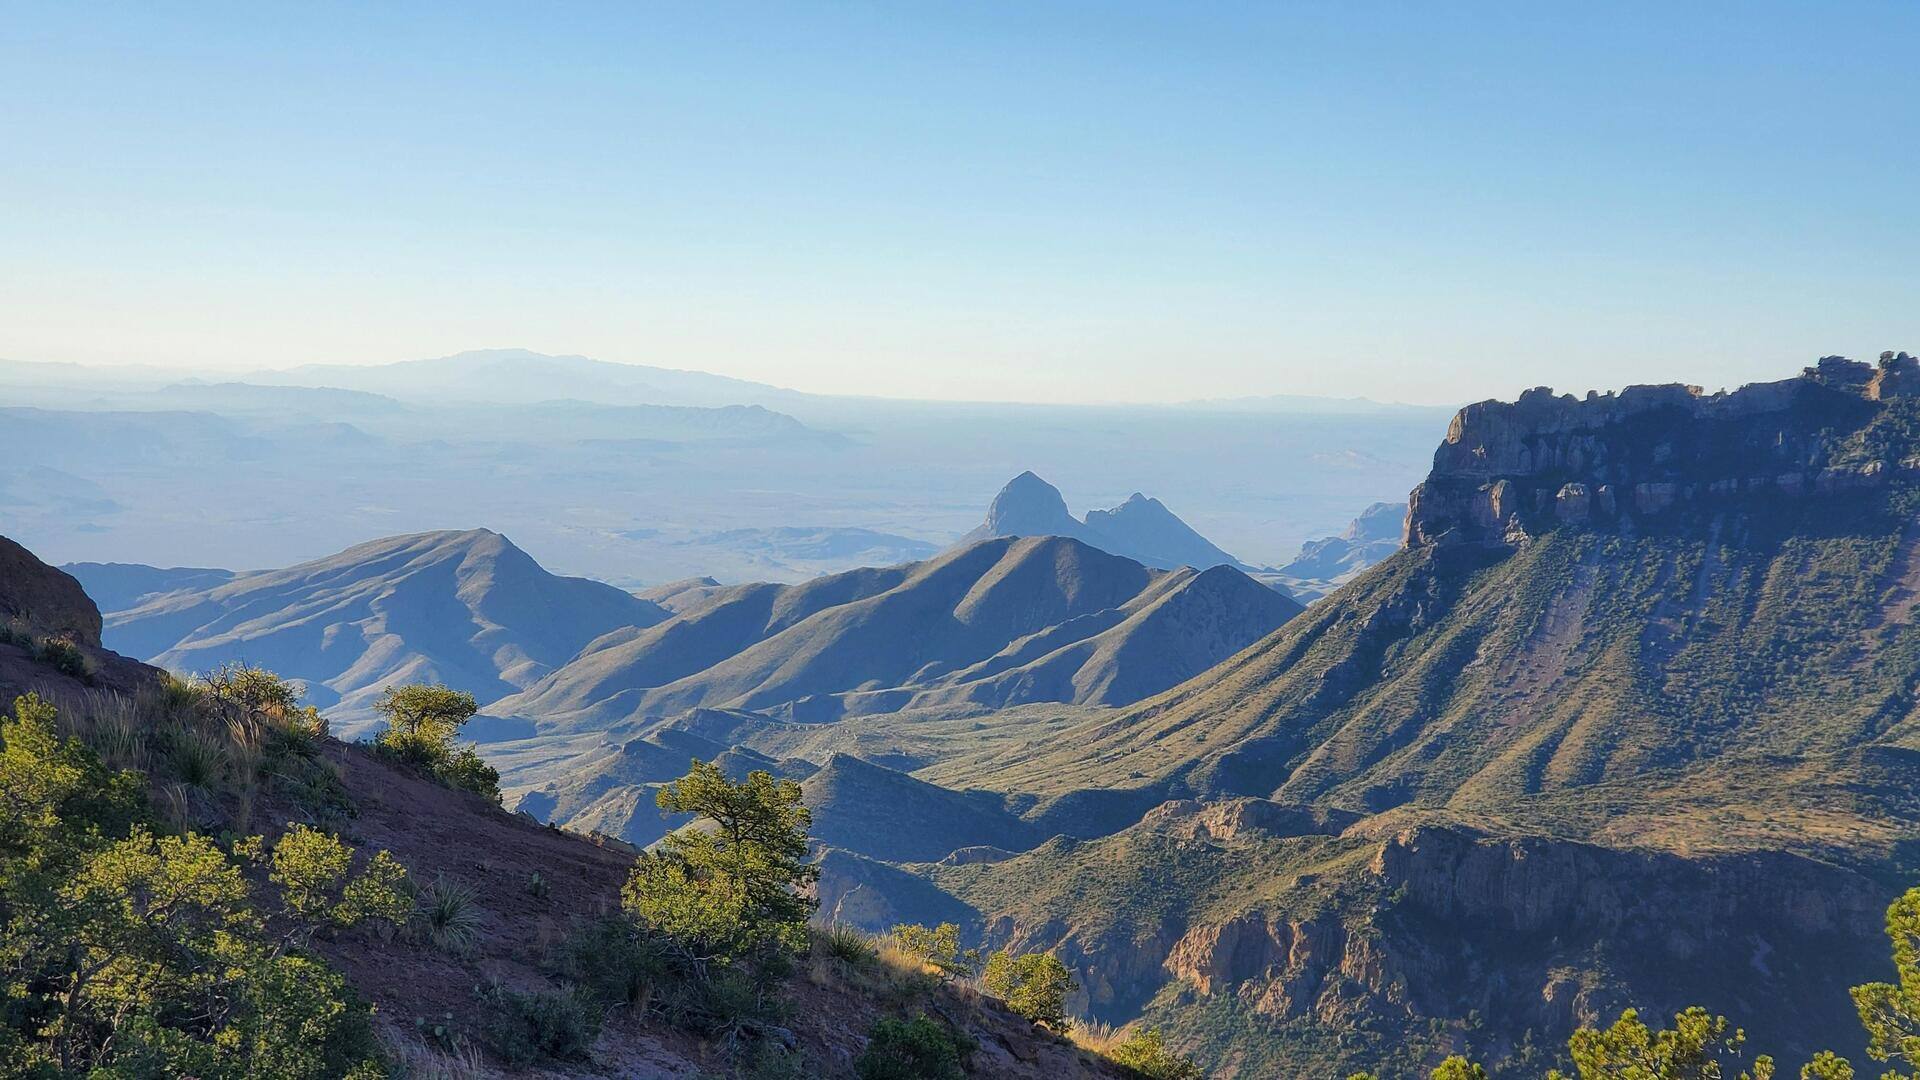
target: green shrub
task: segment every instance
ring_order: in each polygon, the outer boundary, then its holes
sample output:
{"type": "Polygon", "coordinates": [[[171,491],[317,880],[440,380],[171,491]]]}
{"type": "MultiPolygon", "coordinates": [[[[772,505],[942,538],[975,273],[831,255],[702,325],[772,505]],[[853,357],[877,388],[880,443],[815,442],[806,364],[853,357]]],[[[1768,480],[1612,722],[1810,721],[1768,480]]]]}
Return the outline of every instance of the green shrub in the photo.
{"type": "MultiPolygon", "coordinates": [[[[285,914],[257,903],[253,886],[231,854],[201,834],[155,835],[143,777],[107,771],[79,739],[58,735],[56,710],[30,694],[14,702],[14,717],[0,720],[0,889],[0,1075],[115,1078],[192,1075],[207,1080],[238,1080],[258,1076],[305,1080],[378,1076],[380,1053],[372,1035],[370,1012],[334,970],[279,930],[285,914]]],[[[236,853],[260,852],[256,842],[235,844],[236,853]]]]}
{"type": "Polygon", "coordinates": [[[870,1032],[868,1044],[854,1064],[860,1080],[964,1080],[966,1062],[976,1046],[972,1039],[923,1014],[908,1020],[884,1018],[876,1022],[870,1032]]]}
{"type": "Polygon", "coordinates": [[[943,978],[970,977],[980,970],[980,954],[978,949],[961,950],[958,925],[953,923],[943,923],[931,929],[919,924],[898,924],[890,932],[890,939],[895,948],[936,969],[943,978]]]}
{"type": "Polygon", "coordinates": [[[673,994],[663,1003],[665,1011],[671,1023],[711,1038],[732,1040],[747,1030],[780,1022],[786,1017],[786,1004],[778,995],[780,975],[736,965],[721,965],[709,968],[703,973],[696,972],[672,985],[673,994]]]}
{"type": "Polygon", "coordinates": [[[498,774],[471,746],[455,747],[458,732],[478,710],[474,695],[441,685],[413,685],[388,687],[376,701],[375,707],[385,718],[388,726],[373,739],[373,748],[384,757],[430,777],[450,788],[474,792],[499,802],[498,774]]]}
{"type": "Polygon", "coordinates": [[[993,954],[985,967],[984,986],[989,993],[1001,999],[1015,1013],[1062,1034],[1070,1030],[1071,1024],[1065,1013],[1065,998],[1078,988],[1069,971],[1056,957],[1046,953],[1015,954],[1004,951],[993,954]]]}
{"type": "Polygon", "coordinates": [[[491,766],[471,747],[462,747],[432,772],[434,777],[447,787],[479,794],[496,802],[500,800],[498,771],[491,766]]]}
{"type": "Polygon", "coordinates": [[[1107,1055],[1111,1060],[1147,1080],[1204,1080],[1204,1074],[1197,1065],[1167,1049],[1160,1031],[1153,1028],[1142,1028],[1113,1046],[1107,1055]]]}
{"type": "Polygon", "coordinates": [[[40,641],[35,649],[36,658],[61,673],[82,682],[91,682],[93,677],[91,665],[85,655],[75,643],[62,637],[48,637],[40,641]]]}
{"type": "Polygon", "coordinates": [[[571,986],[549,991],[521,992],[494,983],[481,991],[482,1003],[488,1014],[484,1029],[493,1051],[507,1064],[520,1068],[543,1060],[570,1061],[585,1060],[598,1037],[603,1019],[602,1007],[588,994],[571,986]]]}
{"type": "Polygon", "coordinates": [[[551,971],[591,994],[604,1005],[629,1005],[645,1008],[670,984],[676,981],[667,953],[656,941],[640,933],[630,921],[617,916],[576,923],[565,937],[551,950],[546,963],[551,971]]]}
{"type": "Polygon", "coordinates": [[[664,786],[655,799],[664,811],[695,814],[714,828],[678,830],[638,857],[622,893],[622,906],[644,925],[669,937],[690,954],[711,960],[770,962],[775,954],[803,952],[807,945],[807,921],[817,902],[798,891],[818,878],[818,868],[807,861],[810,812],[801,802],[801,785],[757,770],[739,784],[731,783],[717,766],[695,760],[687,776],[664,786]]]}

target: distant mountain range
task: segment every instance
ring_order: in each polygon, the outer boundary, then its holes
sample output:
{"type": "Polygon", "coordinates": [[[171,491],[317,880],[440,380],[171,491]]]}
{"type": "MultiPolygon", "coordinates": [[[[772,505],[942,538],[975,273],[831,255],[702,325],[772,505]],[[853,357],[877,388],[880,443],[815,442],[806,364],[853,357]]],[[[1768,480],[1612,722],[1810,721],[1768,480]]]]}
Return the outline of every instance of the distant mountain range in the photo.
{"type": "Polygon", "coordinates": [[[1281,585],[1297,598],[1309,600],[1323,596],[1354,578],[1362,571],[1387,558],[1400,549],[1407,503],[1373,503],[1340,534],[1304,544],[1297,558],[1270,573],[1261,575],[1261,580],[1281,585]]]}
{"type": "Polygon", "coordinates": [[[695,371],[608,362],[577,355],[550,355],[512,348],[470,351],[442,357],[372,365],[308,365],[249,373],[244,380],[254,384],[338,388],[368,392],[405,400],[518,405],[564,397],[621,405],[723,406],[767,404],[806,396],[771,385],[695,371]]]}
{"type": "Polygon", "coordinates": [[[1120,505],[1107,510],[1090,510],[1083,519],[1073,518],[1059,490],[1029,470],[1009,481],[994,498],[982,523],[959,540],[961,547],[994,537],[1064,536],[1151,567],[1170,569],[1184,566],[1202,569],[1223,565],[1242,570],[1253,569],[1205,539],[1159,501],[1136,492],[1120,505]]]}
{"type": "Polygon", "coordinates": [[[679,591],[672,616],[657,625],[620,630],[592,642],[574,661],[486,710],[496,716],[529,718],[545,729],[589,729],[703,707],[754,709],[811,721],[936,704],[1000,707],[1038,700],[1111,705],[1134,701],[1179,682],[1259,639],[1299,612],[1299,605],[1232,569],[1158,571],[1062,536],[982,539],[928,561],[831,575],[797,585],[758,584],[679,591]]]}
{"type": "MultiPolygon", "coordinates": [[[[137,599],[137,606],[112,612],[105,622],[108,647],[179,672],[206,671],[234,660],[258,664],[307,683],[309,699],[326,709],[344,735],[363,730],[372,722],[371,701],[384,686],[398,682],[440,682],[472,692],[484,703],[531,684],[572,658],[586,643],[610,631],[651,625],[669,618],[665,608],[599,582],[551,575],[503,536],[486,530],[393,536],[282,570],[250,572],[137,599]]],[[[183,580],[166,571],[145,580],[125,569],[79,568],[80,572],[125,596],[143,585],[183,580]]]]}

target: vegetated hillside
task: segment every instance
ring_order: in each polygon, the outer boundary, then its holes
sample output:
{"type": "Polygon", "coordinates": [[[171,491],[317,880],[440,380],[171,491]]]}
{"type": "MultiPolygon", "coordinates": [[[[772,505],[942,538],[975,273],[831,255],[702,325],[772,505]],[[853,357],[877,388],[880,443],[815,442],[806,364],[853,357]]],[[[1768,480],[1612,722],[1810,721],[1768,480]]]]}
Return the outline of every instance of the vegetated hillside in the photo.
{"type": "Polygon", "coordinates": [[[1601,1022],[1629,1003],[1655,1013],[1696,1001],[1727,1013],[1784,1061],[1836,1041],[1859,1041],[1845,989],[1884,965],[1880,910],[1911,878],[1920,826],[1920,744],[1912,688],[1920,683],[1920,423],[1920,363],[1890,354],[1878,368],[1829,359],[1799,378],[1711,397],[1685,387],[1640,387],[1581,400],[1539,392],[1462,411],[1410,505],[1409,545],[1253,647],[1165,694],[1052,734],[1042,747],[1013,744],[917,769],[917,778],[951,787],[1000,789],[1051,842],[1007,859],[914,872],[969,908],[989,935],[1074,955],[1097,1016],[1155,1018],[1222,1076],[1331,1075],[1366,1066],[1409,1077],[1449,1049],[1470,1048],[1510,1075],[1533,1075],[1575,1024],[1601,1022]]]}
{"type": "Polygon", "coordinates": [[[1120,704],[1171,686],[1268,634],[1300,608],[1233,569],[1159,571],[1062,537],[988,539],[929,561],[832,575],[795,586],[760,584],[705,590],[677,602],[674,616],[654,627],[613,633],[589,645],[578,658],[531,687],[489,706],[490,715],[532,719],[544,730],[582,730],[704,707],[772,710],[792,719],[820,721],[922,705],[967,702],[984,707],[1046,701],[1120,704]]]}
{"type": "Polygon", "coordinates": [[[1083,520],[1072,517],[1059,490],[1029,470],[1009,481],[991,502],[985,521],[960,539],[961,547],[994,537],[1065,536],[1152,567],[1162,568],[1231,566],[1243,570],[1253,569],[1204,538],[1157,500],[1136,492],[1118,507],[1090,510],[1083,520]]]}
{"type": "Polygon", "coordinates": [[[663,608],[600,582],[551,575],[501,535],[485,530],[415,534],[372,541],[323,559],[280,570],[245,573],[213,586],[167,593],[107,619],[107,644],[177,672],[206,671],[238,659],[305,681],[309,695],[344,732],[363,730],[372,719],[371,702],[385,686],[401,682],[442,682],[488,701],[527,686],[572,658],[587,642],[617,628],[651,625],[668,617],[663,608]]]}
{"type": "MultiPolygon", "coordinates": [[[[167,816],[154,821],[163,838],[147,860],[115,865],[120,876],[88,876],[100,917],[145,912],[143,896],[97,893],[175,867],[174,842],[196,843],[213,864],[195,863],[196,881],[228,882],[262,904],[278,889],[287,906],[262,916],[283,937],[269,955],[287,959],[303,984],[268,987],[276,1013],[258,1028],[233,1028],[207,1075],[289,1076],[295,1052],[302,1077],[370,1077],[612,1076],[686,1080],[724,1076],[851,1076],[881,1021],[928,1013],[972,1043],[969,1076],[1050,1079],[1065,1076],[1122,1077],[1124,1070],[1031,1023],[973,988],[932,979],[917,965],[816,934],[791,970],[749,1002],[715,993],[697,1006],[721,1028],[696,1027],[659,1002],[671,977],[643,952],[629,971],[593,949],[634,863],[632,849],[540,825],[479,795],[447,788],[362,746],[348,746],[309,729],[283,746],[251,741],[240,733],[278,714],[198,715],[217,703],[204,688],[165,683],[165,673],[98,647],[99,613],[71,578],[0,537],[0,698],[0,722],[11,723],[15,696],[32,692],[59,706],[58,730],[124,770],[167,816]],[[351,886],[330,915],[325,859],[283,876],[279,857],[297,829],[345,842],[339,874],[366,872],[380,856],[420,891],[400,930],[333,918],[357,902],[351,886]],[[567,981],[571,966],[588,965],[620,995],[590,1027],[579,1019],[601,999],[567,981]],[[377,1046],[345,1047],[341,1013],[356,1010],[370,1002],[377,1046]],[[250,848],[274,852],[273,872],[244,870],[250,848]],[[346,976],[347,987],[327,1010],[333,970],[346,976]],[[298,886],[320,890],[297,907],[291,898],[298,886]],[[499,1004],[538,1002],[529,1012],[499,1004]],[[257,830],[264,845],[237,839],[257,830]]],[[[139,1030],[88,1032],[165,1047],[171,1062],[193,1060],[214,1021],[175,1008],[162,1039],[143,1024],[189,988],[106,967],[97,982],[136,987],[139,1030]]],[[[59,767],[30,773],[47,749],[30,737],[4,747],[8,797],[32,802],[46,785],[75,783],[89,774],[76,750],[54,749],[59,767]]],[[[119,947],[130,957],[202,916],[193,882],[166,880],[169,915],[141,922],[133,939],[75,942],[73,949],[119,947]]],[[[35,1018],[15,1009],[0,1028],[10,1067],[23,1047],[48,1044],[35,1018]]],[[[222,967],[226,1011],[254,1008],[255,971],[222,967]]],[[[223,962],[250,928],[249,907],[216,924],[223,962]]],[[[116,1075],[180,1075],[137,1056],[115,1060],[116,1075]]],[[[9,859],[33,830],[10,831],[9,859]]],[[[243,898],[223,893],[217,902],[236,912],[243,898]]],[[[32,915],[0,905],[0,920],[32,915]]]]}

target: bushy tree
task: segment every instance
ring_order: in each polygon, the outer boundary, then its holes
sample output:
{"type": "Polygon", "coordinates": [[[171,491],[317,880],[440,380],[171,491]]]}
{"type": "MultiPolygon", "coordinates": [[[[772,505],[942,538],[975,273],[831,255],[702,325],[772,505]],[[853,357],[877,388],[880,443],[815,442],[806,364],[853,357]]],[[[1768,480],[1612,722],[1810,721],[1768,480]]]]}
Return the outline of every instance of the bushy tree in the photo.
{"type": "MultiPolygon", "coordinates": [[[[1158,1029],[1148,1027],[1136,1030],[1109,1050],[1108,1058],[1148,1080],[1204,1080],[1204,1073],[1194,1062],[1167,1049],[1162,1034],[1158,1029]]],[[[1475,1080],[1485,1080],[1484,1073],[1475,1080]]]]}
{"type": "Polygon", "coordinates": [[[1457,1055],[1446,1058],[1430,1075],[1430,1080],[1488,1080],[1487,1072],[1481,1065],[1474,1063],[1463,1057],[1457,1055]]]}
{"type": "MultiPolygon", "coordinates": [[[[384,849],[373,856],[358,874],[351,873],[354,849],[332,835],[295,822],[276,840],[268,857],[269,880],[279,888],[284,907],[310,923],[349,927],[369,919],[396,927],[404,925],[413,911],[412,885],[404,867],[384,849]]],[[[242,846],[242,852],[259,852],[258,843],[242,846]]]]}
{"type": "Polygon", "coordinates": [[[1893,983],[1869,983],[1852,989],[1852,994],[1862,1024],[1869,1038],[1867,1053],[1875,1061],[1900,1063],[1912,1076],[1920,1067],[1920,888],[1910,890],[1888,907],[1885,931],[1890,941],[1897,981],[1893,983]]]}
{"type": "Polygon", "coordinates": [[[386,756],[432,777],[447,786],[499,799],[498,774],[471,746],[455,746],[459,731],[478,710],[474,694],[440,685],[415,684],[387,688],[376,701],[375,708],[387,720],[387,727],[374,738],[375,747],[386,756]]]}
{"type": "Polygon", "coordinates": [[[1050,953],[1013,954],[1010,950],[993,953],[986,964],[983,981],[987,991],[1005,1002],[1015,1013],[1062,1034],[1072,1029],[1065,1011],[1065,998],[1079,988],[1066,966],[1050,953]]]}
{"type": "MultiPolygon", "coordinates": [[[[1773,1060],[1764,1054],[1754,1058],[1749,1072],[1744,1065],[1745,1032],[1730,1027],[1728,1020],[1695,1005],[1675,1015],[1673,1029],[1655,1031],[1641,1021],[1635,1009],[1626,1009],[1612,1026],[1603,1030],[1582,1028],[1569,1039],[1569,1050],[1580,1080],[1611,1080],[1615,1078],[1644,1078],[1650,1080],[1729,1080],[1736,1075],[1743,1080],[1769,1080],[1774,1074],[1773,1060]]],[[[1557,1071],[1549,1077],[1562,1077],[1557,1071]]]]}
{"type": "Polygon", "coordinates": [[[981,957],[979,949],[961,949],[959,936],[960,930],[957,924],[949,922],[931,928],[916,924],[898,924],[889,931],[890,941],[894,948],[934,968],[944,978],[970,977],[980,970],[981,957]]]}
{"type": "Polygon", "coordinates": [[[921,1013],[912,1019],[882,1018],[875,1023],[869,1034],[868,1044],[854,1064],[859,1080],[965,1080],[965,1062],[975,1047],[972,1039],[921,1013]]]}
{"type": "Polygon", "coordinates": [[[801,803],[801,786],[757,770],[735,785],[716,766],[695,760],[686,776],[662,788],[655,800],[664,811],[696,814],[696,825],[676,831],[639,857],[623,890],[623,907],[643,924],[662,933],[702,959],[732,960],[777,952],[795,953],[807,948],[806,923],[817,903],[799,890],[815,881],[819,870],[805,861],[810,813],[801,803]]]}

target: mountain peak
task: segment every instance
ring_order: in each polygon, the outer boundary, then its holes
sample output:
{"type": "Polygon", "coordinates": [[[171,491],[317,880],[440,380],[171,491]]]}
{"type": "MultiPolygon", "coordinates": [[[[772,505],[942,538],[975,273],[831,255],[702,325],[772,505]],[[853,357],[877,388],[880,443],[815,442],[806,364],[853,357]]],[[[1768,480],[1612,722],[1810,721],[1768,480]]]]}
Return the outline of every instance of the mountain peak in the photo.
{"type": "Polygon", "coordinates": [[[1221,564],[1248,570],[1247,566],[1200,535],[1157,499],[1135,490],[1122,504],[1106,510],[1090,510],[1083,519],[1075,519],[1058,489],[1029,469],[1010,480],[994,498],[984,522],[960,540],[963,546],[996,536],[1064,536],[1156,568],[1169,569],[1187,565],[1203,568],[1221,564]]]}
{"type": "Polygon", "coordinates": [[[1024,471],[1007,483],[995,497],[989,508],[986,521],[982,527],[985,536],[1034,535],[1061,535],[1079,537],[1083,535],[1082,524],[1073,518],[1060,491],[1032,471],[1024,471]]]}

